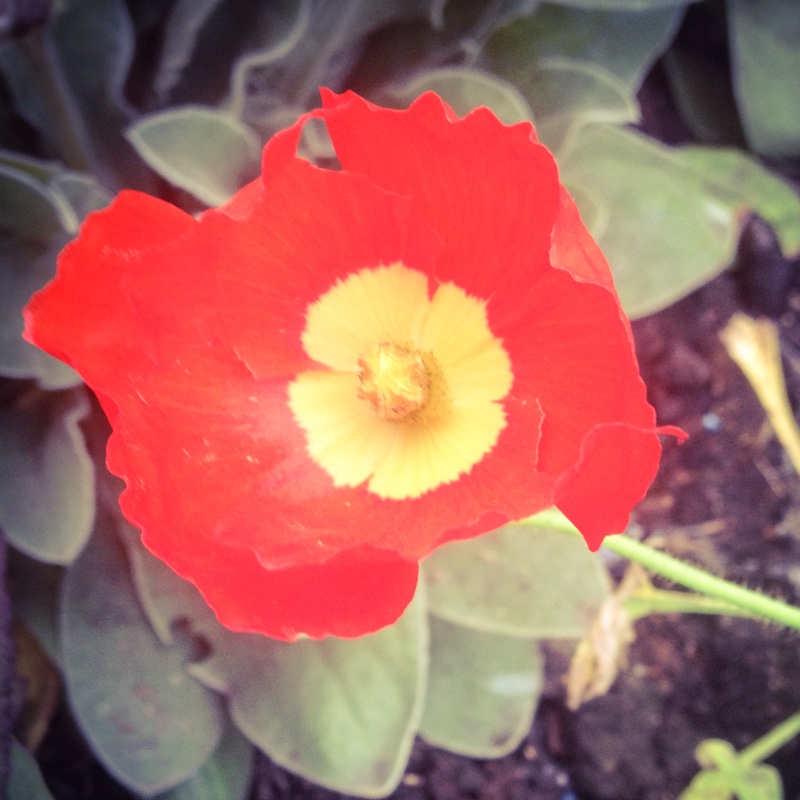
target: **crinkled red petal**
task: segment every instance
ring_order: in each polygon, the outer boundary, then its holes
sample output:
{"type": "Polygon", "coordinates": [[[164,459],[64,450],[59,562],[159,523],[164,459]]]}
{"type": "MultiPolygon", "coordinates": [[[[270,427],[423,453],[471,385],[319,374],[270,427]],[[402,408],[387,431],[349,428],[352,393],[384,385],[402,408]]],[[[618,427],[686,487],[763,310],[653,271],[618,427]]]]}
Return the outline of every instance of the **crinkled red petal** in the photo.
{"type": "Polygon", "coordinates": [[[139,346],[139,328],[126,299],[124,284],[127,277],[150,258],[158,258],[157,251],[189,234],[196,224],[191,216],[167,203],[139,192],[123,191],[106,210],[91,214],[82,225],[79,238],[67,245],[60,255],[56,277],[32,297],[24,311],[26,325],[24,337],[52,355],[75,367],[90,386],[102,392],[106,390],[101,377],[112,363],[120,372],[136,370],[148,360],[139,346]]]}
{"type": "Polygon", "coordinates": [[[657,472],[662,447],[653,429],[642,429],[619,423],[596,426],[584,439],[580,459],[559,481],[556,494],[556,504],[581,532],[592,550],[596,550],[601,546],[603,538],[611,532],[621,532],[626,528],[631,509],[640,502],[657,472]]]}
{"type": "Polygon", "coordinates": [[[221,546],[209,546],[187,564],[185,552],[171,553],[162,540],[152,541],[146,536],[143,542],[157,555],[168,563],[177,562],[186,567],[184,575],[197,586],[224,625],[235,631],[265,634],[274,638],[291,641],[302,635],[315,639],[333,636],[352,638],[371,633],[396,621],[413,598],[418,578],[418,563],[401,560],[391,554],[365,547],[343,553],[327,563],[304,565],[283,570],[265,570],[250,551],[221,546]]]}
{"type": "Polygon", "coordinates": [[[326,124],[342,167],[367,176],[379,187],[413,198],[415,207],[443,238],[444,249],[436,268],[437,279],[455,282],[470,294],[489,301],[490,320],[516,315],[518,290],[527,288],[536,275],[548,269],[551,232],[558,212],[560,187],[555,162],[547,149],[534,141],[532,125],[524,123],[509,127],[502,125],[488,109],[479,108],[461,120],[432,92],[421,96],[405,112],[376,107],[349,91],[341,96],[322,90],[326,124]]]}
{"type": "Polygon", "coordinates": [[[137,288],[129,291],[143,314],[160,280],[165,292],[181,280],[186,282],[194,318],[205,337],[227,343],[258,378],[293,375],[302,370],[315,368],[300,344],[308,306],[352,271],[400,261],[430,276],[441,245],[439,237],[419,216],[409,200],[385,193],[361,176],[317,168],[293,155],[302,122],[272,138],[264,150],[265,173],[261,192],[250,184],[246,204],[233,201],[220,212],[206,212],[198,223],[195,259],[176,254],[168,272],[159,263],[137,276],[137,288]]]}
{"type": "Polygon", "coordinates": [[[576,279],[600,285],[615,294],[613,279],[607,260],[581,220],[577,206],[565,189],[561,187],[559,212],[552,233],[550,257],[552,266],[566,271],[576,279]]]}

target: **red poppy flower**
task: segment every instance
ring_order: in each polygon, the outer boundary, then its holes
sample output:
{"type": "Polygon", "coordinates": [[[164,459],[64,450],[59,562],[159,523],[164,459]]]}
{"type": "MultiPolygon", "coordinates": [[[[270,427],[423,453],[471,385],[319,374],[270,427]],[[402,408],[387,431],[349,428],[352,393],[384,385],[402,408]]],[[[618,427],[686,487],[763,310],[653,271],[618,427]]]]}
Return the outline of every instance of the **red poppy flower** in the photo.
{"type": "Polygon", "coordinates": [[[352,93],[324,93],[324,105],[274,137],[264,148],[262,175],[221,208],[193,217],[153,197],[124,191],[109,208],[91,216],[60,258],[57,277],[32,299],[26,311],[26,338],[74,367],[98,395],[114,427],[108,448],[108,467],[127,482],[120,504],[150,550],[198,587],[226,626],[281,638],[364,635],[396,620],[414,594],[419,560],[444,541],[472,537],[555,504],[580,528],[592,548],[623,526],[656,472],[661,449],[609,268],[559,182],[555,163],[527,123],[505,127],[485,108],[460,118],[434,94],[423,95],[405,112],[378,108],[352,93]],[[324,120],[343,169],[321,169],[296,155],[302,127],[311,117],[324,120]]]}

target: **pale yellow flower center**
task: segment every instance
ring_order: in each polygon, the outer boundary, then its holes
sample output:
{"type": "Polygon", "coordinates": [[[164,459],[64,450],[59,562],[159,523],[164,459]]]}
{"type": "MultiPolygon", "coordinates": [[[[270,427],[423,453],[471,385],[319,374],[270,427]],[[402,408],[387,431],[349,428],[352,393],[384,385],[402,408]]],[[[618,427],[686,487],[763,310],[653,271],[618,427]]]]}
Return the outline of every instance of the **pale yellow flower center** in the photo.
{"type": "Polygon", "coordinates": [[[484,302],[469,295],[452,283],[441,284],[430,297],[426,275],[398,264],[359,270],[338,282],[308,307],[302,341],[305,350],[322,368],[301,373],[289,386],[289,406],[306,436],[308,455],[331,476],[335,486],[357,486],[365,482],[369,491],[387,500],[415,498],[468,473],[494,446],[507,421],[502,403],[513,383],[510,361],[501,341],[490,331],[484,302]]]}

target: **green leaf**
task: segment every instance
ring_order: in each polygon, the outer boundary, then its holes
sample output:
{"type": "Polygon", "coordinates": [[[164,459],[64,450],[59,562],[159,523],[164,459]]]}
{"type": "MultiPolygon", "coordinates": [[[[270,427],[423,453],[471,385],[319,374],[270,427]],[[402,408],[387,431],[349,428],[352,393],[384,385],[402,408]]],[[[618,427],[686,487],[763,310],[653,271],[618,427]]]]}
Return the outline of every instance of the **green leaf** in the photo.
{"type": "Polygon", "coordinates": [[[15,615],[28,627],[51,660],[57,664],[61,662],[61,656],[58,629],[58,612],[62,580],[64,569],[59,566],[41,562],[12,549],[9,553],[8,583],[15,615]]]}
{"type": "Polygon", "coordinates": [[[142,605],[162,640],[171,641],[175,620],[185,620],[191,632],[212,648],[209,658],[189,667],[192,674],[214,689],[228,695],[231,718],[248,739],[280,765],[319,784],[351,795],[378,796],[389,793],[402,775],[422,711],[428,666],[428,632],[423,598],[418,596],[398,622],[378,633],[353,640],[334,639],[285,643],[262,636],[234,633],[222,627],[195,588],[143,549],[136,532],[128,525],[125,540],[131,554],[136,586],[142,605]]]}
{"type": "Polygon", "coordinates": [[[800,195],[787,183],[745,153],[734,149],[724,149],[696,146],[682,147],[678,152],[681,163],[693,170],[708,183],[711,191],[720,199],[728,205],[737,218],[741,218],[750,210],[754,211],[772,226],[784,255],[791,259],[800,254],[800,195]]]}
{"type": "MultiPolygon", "coordinates": [[[[7,168],[6,179],[11,181],[5,185],[5,191],[19,192],[25,190],[14,184],[20,180],[19,174],[33,181],[34,191],[44,197],[45,202],[53,207],[58,217],[57,235],[65,231],[71,234],[77,233],[79,224],[88,213],[105,207],[111,201],[111,196],[103,190],[91,174],[66,169],[57,162],[32,157],[6,150],[0,149],[0,169],[7,168]]],[[[21,216],[28,227],[34,221],[46,234],[49,216],[47,211],[42,215],[19,215],[19,209],[15,209],[17,221],[21,216]]],[[[9,222],[15,229],[19,230],[19,222],[9,222]]]]}
{"type": "Polygon", "coordinates": [[[153,88],[157,102],[166,103],[170,92],[179,82],[182,72],[189,62],[199,35],[203,27],[223,0],[176,0],[167,22],[163,28],[160,59],[153,82],[153,88]]]}
{"type": "Polygon", "coordinates": [[[207,761],[194,775],[174,788],[155,796],[152,800],[243,800],[247,797],[252,775],[253,761],[253,747],[243,735],[229,725],[218,747],[207,761]]]}
{"type": "Polygon", "coordinates": [[[528,638],[562,638],[583,636],[591,620],[609,593],[608,579],[600,559],[589,551],[580,537],[554,530],[516,525],[509,525],[491,534],[442,546],[423,562],[423,572],[428,590],[429,607],[432,614],[446,621],[484,632],[528,638]]]}
{"type": "Polygon", "coordinates": [[[191,627],[197,634],[210,639],[216,636],[225,637],[231,633],[217,623],[216,616],[192,583],[181,578],[165,563],[151,554],[142,544],[140,531],[132,526],[120,515],[117,522],[117,528],[129,558],[134,589],[143,611],[159,640],[166,645],[175,643],[174,630],[175,623],[181,620],[188,621],[191,627]]]}
{"type": "MultiPolygon", "coordinates": [[[[378,3],[367,0],[341,0],[335,3],[304,0],[290,6],[298,11],[289,28],[281,19],[283,36],[279,41],[271,35],[254,48],[240,56],[234,65],[231,83],[230,104],[233,111],[245,121],[261,129],[279,106],[288,106],[302,109],[319,105],[318,87],[323,86],[336,90],[345,88],[348,76],[358,62],[370,34],[398,21],[427,20],[431,18],[437,0],[384,0],[378,3]]],[[[281,4],[264,4],[264,8],[281,7],[281,4]]]]}
{"type": "Polygon", "coordinates": [[[452,107],[458,115],[464,116],[477,107],[484,106],[490,109],[504,123],[509,125],[525,120],[532,120],[532,112],[524,98],[513,85],[501,79],[479,70],[465,67],[448,67],[429,71],[411,81],[400,88],[392,91],[391,95],[405,104],[409,103],[425,91],[434,91],[452,107]]]}
{"type": "Polygon", "coordinates": [[[683,297],[721,272],[732,260],[744,218],[751,208],[773,223],[784,247],[792,254],[798,244],[797,198],[785,184],[736,151],[720,151],[709,148],[670,148],[631,131],[601,125],[583,128],[576,143],[560,161],[562,179],[581,209],[581,214],[609,261],[623,306],[631,319],[652,313],[683,297]]]}
{"type": "Polygon", "coordinates": [[[102,510],[92,538],[77,561],[68,569],[64,579],[61,630],[65,682],[74,716],[100,761],[121,783],[147,796],[173,787],[194,775],[217,747],[224,727],[222,701],[185,672],[192,655],[180,642],[168,647],[160,643],[140,610],[129,574],[129,566],[112,517],[102,510]]]}
{"type": "Polygon", "coordinates": [[[729,145],[745,148],[745,139],[735,101],[728,62],[720,57],[718,53],[704,48],[683,46],[676,44],[667,51],[662,59],[671,92],[682,118],[697,140],[706,144],[729,145]]]}
{"type": "Polygon", "coordinates": [[[614,123],[618,124],[635,123],[640,119],[638,106],[620,81],[612,74],[594,64],[563,59],[550,58],[541,60],[538,70],[530,73],[530,82],[526,87],[526,94],[532,104],[539,138],[561,159],[569,149],[584,126],[595,123],[614,123]]]}
{"type": "MultiPolygon", "coordinates": [[[[28,36],[5,43],[0,48],[0,74],[11,100],[12,109],[38,134],[38,145],[46,156],[60,159],[74,166],[89,167],[82,159],[82,150],[80,139],[73,148],[63,149],[61,126],[57,123],[69,114],[59,96],[58,91],[53,85],[52,73],[48,68],[51,64],[45,38],[38,30],[28,36]],[[70,163],[73,154],[77,163],[70,163]]],[[[4,147],[12,146],[4,139],[4,147]]]]}
{"type": "Polygon", "coordinates": [[[728,10],[734,87],[746,137],[752,148],[765,155],[776,157],[790,157],[800,155],[800,103],[793,101],[800,81],[800,4],[783,0],[728,0],[728,10]]]}
{"type": "Polygon", "coordinates": [[[32,754],[13,738],[11,744],[9,782],[7,788],[7,800],[54,800],[45,783],[38,765],[32,754]]]}
{"type": "Polygon", "coordinates": [[[259,174],[261,144],[254,133],[227,113],[196,106],[187,106],[150,115],[141,119],[126,131],[127,138],[145,162],[163,177],[175,185],[191,193],[207,205],[216,206],[223,204],[240,188],[259,174]]]}
{"type": "Polygon", "coordinates": [[[0,473],[5,477],[0,483],[0,522],[10,543],[21,552],[39,560],[56,564],[69,564],[82,549],[91,532],[94,516],[94,472],[79,425],[89,412],[88,399],[82,390],[60,393],[33,392],[22,406],[0,409],[0,473]]]}
{"type": "Polygon", "coordinates": [[[24,173],[38,184],[45,184],[64,167],[53,160],[40,159],[7,149],[0,148],[0,166],[10,168],[14,171],[24,173]]]}
{"type": "Polygon", "coordinates": [[[70,208],[63,203],[59,197],[55,196],[34,177],[27,172],[12,166],[0,165],[0,233],[4,235],[12,234],[26,241],[46,245],[54,243],[63,244],[66,239],[65,234],[73,232],[77,227],[70,208]]]}
{"type": "Polygon", "coordinates": [[[419,733],[430,743],[469,757],[490,758],[500,757],[512,751],[528,733],[542,684],[542,662],[538,644],[535,640],[497,635],[456,625],[431,617],[431,661],[428,694],[419,733]]]}
{"type": "Polygon", "coordinates": [[[375,634],[352,640],[334,639],[285,643],[255,635],[235,634],[220,629],[206,636],[213,650],[211,657],[193,667],[192,672],[215,689],[227,693],[232,720],[248,739],[282,766],[316,783],[347,794],[376,797],[390,793],[401,778],[422,713],[427,671],[427,623],[422,602],[417,598],[397,623],[375,634]]]}
{"type": "Polygon", "coordinates": [[[66,199],[78,220],[82,221],[88,214],[106,207],[111,201],[111,196],[101,188],[93,176],[83,173],[63,170],[54,175],[48,183],[48,188],[53,192],[57,192],[66,199]]]}
{"type": "Polygon", "coordinates": [[[0,164],[0,286],[4,287],[0,294],[0,375],[17,379],[35,378],[43,388],[56,389],[77,386],[82,380],[72,369],[21,339],[23,328],[22,309],[34,292],[42,287],[55,273],[56,253],[67,242],[70,226],[77,226],[77,220],[66,200],[44,187],[32,176],[21,170],[0,164]]]}
{"type": "Polygon", "coordinates": [[[134,35],[132,23],[124,0],[71,0],[58,5],[47,32],[55,61],[59,66],[67,97],[66,101],[73,114],[71,123],[80,139],[92,172],[104,186],[111,188],[142,184],[141,168],[136,162],[122,135],[135,113],[125,98],[124,88],[134,50],[134,35]]]}
{"type": "Polygon", "coordinates": [[[649,2],[645,0],[594,2],[587,1],[560,4],[545,3],[531,16],[514,22],[496,32],[488,41],[485,53],[491,70],[519,85],[525,95],[528,87],[535,86],[534,75],[542,59],[557,58],[594,65],[615,76],[625,87],[631,102],[649,68],[668,46],[674,36],[681,18],[684,2],[649,2]]]}
{"type": "Polygon", "coordinates": [[[560,163],[562,178],[569,191],[573,193],[586,223],[609,261],[623,306],[631,319],[652,313],[679,299],[717,275],[730,263],[736,249],[737,229],[728,206],[709,193],[697,175],[681,167],[676,151],[630,131],[595,125],[582,131],[579,146],[574,146],[560,163]]]}
{"type": "Polygon", "coordinates": [[[693,780],[688,788],[680,795],[679,800],[730,800],[735,797],[741,800],[783,800],[783,795],[779,771],[771,766],[749,761],[743,754],[739,753],[726,741],[717,739],[709,739],[700,743],[696,750],[697,759],[704,768],[693,780]]]}

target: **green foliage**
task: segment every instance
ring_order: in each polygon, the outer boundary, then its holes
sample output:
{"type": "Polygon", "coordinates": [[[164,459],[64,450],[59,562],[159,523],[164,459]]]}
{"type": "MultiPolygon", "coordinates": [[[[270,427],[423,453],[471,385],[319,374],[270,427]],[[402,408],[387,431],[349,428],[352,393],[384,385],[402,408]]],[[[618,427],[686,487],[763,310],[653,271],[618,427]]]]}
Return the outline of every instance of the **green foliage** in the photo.
{"type": "Polygon", "coordinates": [[[690,785],[680,796],[679,800],[764,800],[782,800],[783,794],[779,773],[773,766],[753,762],[746,758],[742,758],[727,741],[716,739],[702,741],[696,752],[698,760],[704,768],[692,781],[690,785]]]}
{"type": "Polygon", "coordinates": [[[13,738],[11,742],[10,774],[7,789],[7,800],[54,800],[46,786],[37,763],[32,755],[13,738]]]}
{"type": "Polygon", "coordinates": [[[4,288],[0,295],[0,375],[18,379],[36,379],[44,389],[62,389],[78,385],[82,381],[72,369],[22,340],[23,321],[22,309],[32,295],[54,276],[56,254],[76,231],[84,214],[105,204],[105,197],[92,177],[64,170],[54,163],[23,157],[0,149],[0,284],[4,288]]]}
{"type": "Polygon", "coordinates": [[[243,185],[259,175],[261,146],[255,134],[231,115],[202,107],[186,106],[179,109],[160,112],[141,118],[126,131],[126,136],[141,158],[154,170],[173,184],[189,192],[206,204],[212,206],[222,205],[243,185]]]}
{"type": "Polygon", "coordinates": [[[727,0],[732,51],[732,65],[735,89],[747,141],[754,150],[767,156],[780,157],[797,156],[800,152],[800,103],[795,102],[797,87],[800,83],[800,4],[781,0],[727,0]]]}
{"type": "Polygon", "coordinates": [[[421,715],[427,680],[428,654],[428,629],[423,598],[419,596],[397,624],[376,634],[353,640],[300,641],[290,645],[255,635],[235,634],[220,626],[195,589],[143,549],[134,531],[126,539],[133,557],[135,580],[143,605],[161,636],[171,636],[172,620],[188,620],[192,634],[201,637],[212,651],[189,671],[202,682],[225,695],[233,723],[252,742],[275,761],[316,782],[339,791],[371,797],[389,794],[401,777],[421,715]]]}
{"type": "Polygon", "coordinates": [[[487,633],[528,638],[579,638],[586,632],[589,623],[609,593],[607,576],[597,556],[589,552],[581,538],[556,530],[509,525],[491,534],[441,547],[423,562],[431,613],[442,620],[487,633]]]}
{"type": "Polygon", "coordinates": [[[660,2],[613,0],[594,2],[543,3],[534,14],[497,31],[488,41],[485,54],[489,68],[521,87],[523,93],[536,88],[536,75],[541,61],[553,58],[595,66],[616,77],[626,88],[632,100],[650,66],[666,48],[675,32],[681,17],[684,3],[665,0],[660,2]]]}
{"type": "Polygon", "coordinates": [[[592,11],[646,11],[663,8],[683,6],[690,2],[694,2],[698,0],[554,0],[552,3],[592,11]]]}
{"type": "Polygon", "coordinates": [[[77,556],[90,535],[95,514],[94,495],[94,473],[79,426],[88,413],[88,399],[82,390],[58,393],[33,393],[24,406],[8,409],[0,408],[0,472],[4,477],[0,484],[0,524],[9,542],[21,552],[47,563],[68,564],[77,556]]]}
{"type": "MultiPolygon", "coordinates": [[[[134,53],[134,33],[124,0],[71,0],[59,7],[49,32],[51,38],[44,46],[52,49],[52,56],[68,89],[76,129],[88,163],[101,185],[111,189],[121,188],[130,181],[138,181],[138,170],[122,136],[122,132],[134,113],[124,96],[124,85],[134,53]]],[[[40,130],[53,123],[51,119],[41,121],[40,130]]]]}
{"type": "Polygon", "coordinates": [[[229,724],[217,748],[195,774],[173,788],[154,796],[153,800],[245,800],[249,793],[254,751],[252,746],[245,737],[229,724]]]}
{"type": "Polygon", "coordinates": [[[718,274],[730,264],[735,252],[741,227],[749,211],[754,210],[774,225],[786,254],[791,256],[798,252],[800,199],[789,187],[742,153],[695,147],[670,148],[634,132],[608,126],[585,128],[578,140],[561,161],[562,178],[576,198],[583,217],[610,262],[624,308],[631,318],[646,315],[674,302],[718,274]]]}
{"type": "Polygon", "coordinates": [[[100,513],[92,540],[65,574],[60,629],[65,683],[75,717],[95,753],[112,775],[134,790],[148,796],[171,788],[191,777],[205,763],[218,744],[225,726],[221,699],[187,675],[186,666],[193,656],[190,642],[177,641],[170,647],[159,642],[137,604],[123,547],[117,535],[115,519],[107,512],[100,513]]]}
{"type": "Polygon", "coordinates": [[[532,120],[532,111],[519,91],[510,83],[477,69],[461,67],[436,69],[422,74],[403,86],[393,90],[390,96],[402,105],[408,105],[421,94],[427,91],[435,92],[453,107],[456,113],[463,116],[479,106],[485,106],[491,109],[502,122],[509,125],[525,120],[532,120]]]}
{"type": "Polygon", "coordinates": [[[543,667],[537,641],[485,632],[452,624],[432,616],[431,621],[431,663],[427,701],[419,733],[431,743],[460,754],[483,758],[498,757],[512,751],[528,732],[541,688],[543,667]]]}

